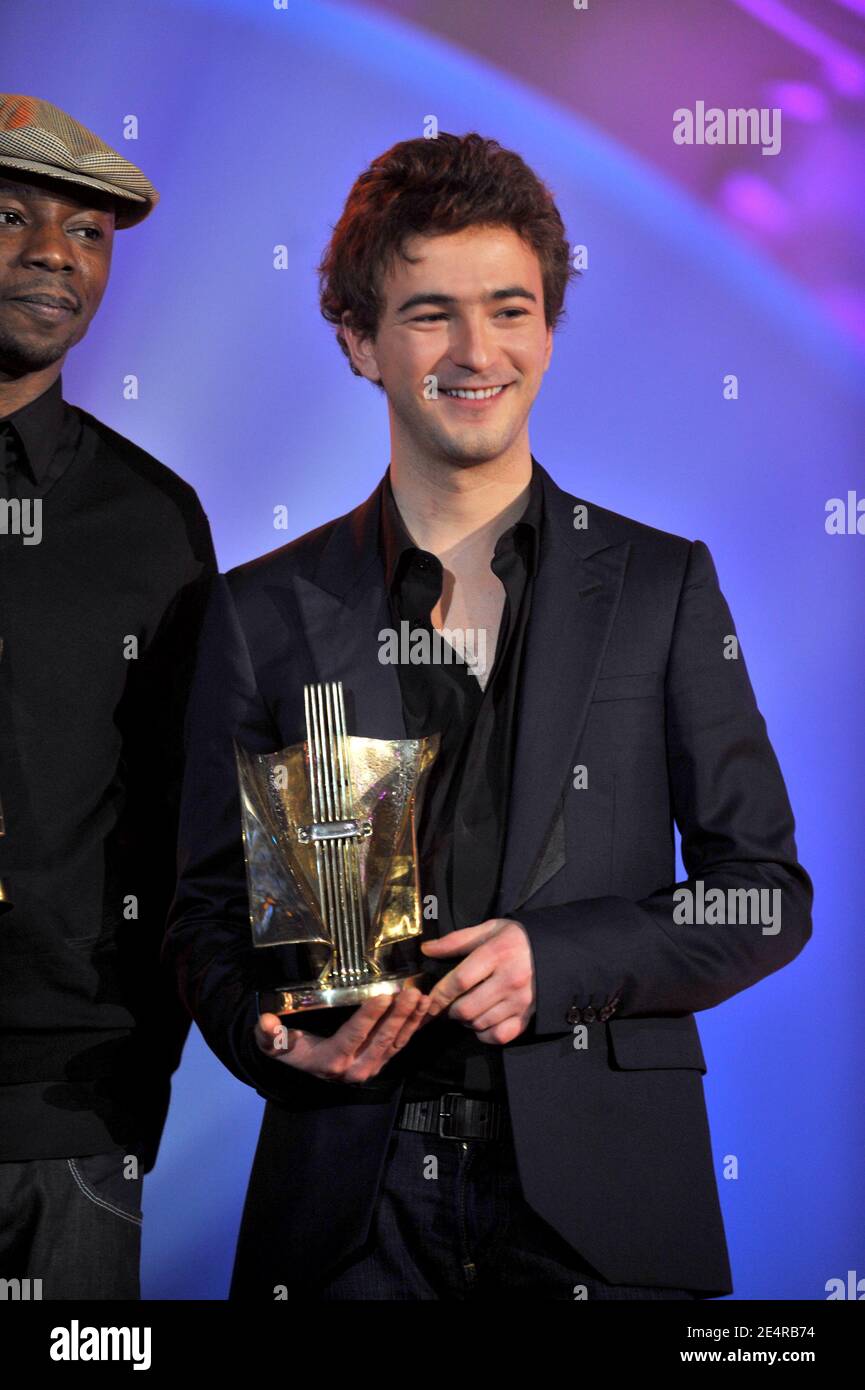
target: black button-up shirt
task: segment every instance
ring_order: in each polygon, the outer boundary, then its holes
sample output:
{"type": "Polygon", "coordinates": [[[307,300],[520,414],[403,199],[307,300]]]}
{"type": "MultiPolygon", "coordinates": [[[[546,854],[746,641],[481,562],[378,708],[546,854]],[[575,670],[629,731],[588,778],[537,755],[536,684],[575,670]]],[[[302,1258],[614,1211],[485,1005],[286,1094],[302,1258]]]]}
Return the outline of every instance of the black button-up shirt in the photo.
{"type": "Polygon", "coordinates": [[[83,428],[81,416],[63,399],[60,376],[42,395],[0,420],[0,496],[43,497],[64,472],[78,452],[83,428]]]}
{"type": "MultiPolygon", "coordinates": [[[[541,537],[544,492],[534,460],[528,501],[523,516],[499,537],[490,566],[504,586],[506,596],[493,664],[484,688],[465,661],[459,659],[421,664],[400,663],[398,670],[407,736],[441,733],[440,750],[431,770],[418,830],[419,868],[422,896],[436,895],[438,914],[431,928],[437,935],[479,924],[494,914],[504,847],[522,656],[541,537]]],[[[479,1042],[472,1030],[443,1015],[420,1030],[387,1069],[406,1078],[404,1099],[420,1099],[457,1089],[473,1095],[504,1095],[500,1048],[479,1042]]],[[[394,628],[399,632],[401,621],[426,631],[434,652],[430,613],[442,593],[443,571],[439,558],[415,545],[397,509],[388,474],[385,480],[381,521],[381,543],[394,628]]],[[[460,963],[456,957],[441,962],[425,961],[428,973],[440,977],[460,963]]]]}
{"type": "Polygon", "coordinates": [[[0,497],[45,499],[39,543],[30,545],[5,523],[9,507],[0,502],[0,789],[6,832],[0,836],[0,869],[12,906],[0,918],[0,1161],[82,1156],[114,1149],[138,1153],[147,1171],[168,1103],[168,1084],[188,1026],[171,979],[158,962],[165,918],[175,883],[176,822],[185,702],[209,578],[216,568],[207,520],[192,489],[152,456],[64,399],[60,377],[37,398],[0,421],[0,497]]]}

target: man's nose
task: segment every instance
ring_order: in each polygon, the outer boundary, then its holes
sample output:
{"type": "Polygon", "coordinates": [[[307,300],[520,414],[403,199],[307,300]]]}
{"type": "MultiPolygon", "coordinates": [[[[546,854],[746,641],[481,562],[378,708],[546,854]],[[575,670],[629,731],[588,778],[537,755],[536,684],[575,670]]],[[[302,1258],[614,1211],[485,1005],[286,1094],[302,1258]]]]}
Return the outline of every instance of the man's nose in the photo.
{"type": "Polygon", "coordinates": [[[494,358],[494,350],[490,337],[490,331],[483,318],[466,317],[454,324],[451,337],[450,357],[457,365],[478,372],[485,369],[494,358]]]}
{"type": "Polygon", "coordinates": [[[74,268],[74,262],[66,236],[60,228],[46,224],[39,226],[33,226],[24,241],[21,251],[22,263],[36,267],[57,271],[74,268]]]}

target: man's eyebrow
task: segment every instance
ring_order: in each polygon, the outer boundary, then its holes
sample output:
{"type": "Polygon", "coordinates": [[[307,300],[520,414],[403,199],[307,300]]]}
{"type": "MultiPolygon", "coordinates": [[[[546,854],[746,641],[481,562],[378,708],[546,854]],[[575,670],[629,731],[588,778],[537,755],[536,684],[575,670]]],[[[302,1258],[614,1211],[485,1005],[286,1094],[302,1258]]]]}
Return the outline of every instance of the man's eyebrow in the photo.
{"type": "MultiPolygon", "coordinates": [[[[396,313],[400,314],[420,305],[436,305],[444,307],[452,306],[457,303],[456,297],[443,294],[431,293],[417,293],[408,299],[396,309],[396,313]]],[[[524,298],[536,303],[538,298],[533,292],[520,285],[513,285],[490,292],[486,297],[487,302],[519,297],[524,298]]]]}

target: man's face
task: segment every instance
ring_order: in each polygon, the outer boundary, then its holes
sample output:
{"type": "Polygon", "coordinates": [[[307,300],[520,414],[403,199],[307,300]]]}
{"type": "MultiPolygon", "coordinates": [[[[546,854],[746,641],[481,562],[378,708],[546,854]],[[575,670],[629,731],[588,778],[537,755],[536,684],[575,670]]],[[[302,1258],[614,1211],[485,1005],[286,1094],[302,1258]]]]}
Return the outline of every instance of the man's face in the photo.
{"type": "Polygon", "coordinates": [[[109,275],[115,218],[112,203],[94,190],[92,194],[74,187],[67,193],[56,183],[41,179],[20,183],[0,172],[0,377],[11,378],[47,368],[83,338],[103,296],[109,275]]]}
{"type": "Polygon", "coordinates": [[[454,234],[409,237],[404,248],[413,262],[397,259],[382,281],[383,308],[375,341],[346,334],[358,366],[369,379],[381,379],[388,397],[396,439],[429,457],[464,467],[499,458],[521,440],[528,445],[527,418],[551,357],[553,333],[545,324],[541,267],[535,252],[511,229],[504,227],[472,227],[454,234]],[[464,399],[447,395],[448,389],[503,388],[487,399],[464,399]],[[437,394],[430,399],[428,378],[437,382],[437,394]]]}

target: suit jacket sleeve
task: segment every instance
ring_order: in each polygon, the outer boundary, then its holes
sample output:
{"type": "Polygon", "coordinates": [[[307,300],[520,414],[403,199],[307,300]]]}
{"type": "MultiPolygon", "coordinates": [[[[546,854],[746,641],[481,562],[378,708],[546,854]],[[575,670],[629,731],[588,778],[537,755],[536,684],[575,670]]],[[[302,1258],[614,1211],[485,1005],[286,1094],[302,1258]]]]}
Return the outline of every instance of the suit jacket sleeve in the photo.
{"type": "MultiPolygon", "coordinates": [[[[736,632],[708,548],[699,540],[692,544],[673,629],[665,681],[665,717],[668,770],[673,813],[681,832],[686,883],[665,886],[640,902],[612,895],[505,914],[525,926],[534,959],[536,995],[535,1033],[569,1032],[569,1007],[600,1009],[616,1001],[616,1017],[689,1013],[715,1006],[793,960],[811,935],[812,882],[797,861],[793,817],[784,782],[742,658],[725,659],[725,639],[736,632]],[[673,891],[694,886],[699,879],[707,895],[712,888],[779,889],[781,929],[765,933],[759,924],[675,924],[673,891]]],[[[626,821],[615,833],[628,834],[626,821]]]]}
{"type": "Polygon", "coordinates": [[[255,979],[233,739],[253,751],[271,752],[282,746],[278,726],[260,692],[229,578],[221,575],[214,584],[200,643],[197,667],[186,723],[186,758],[180,819],[177,891],[170,911],[163,953],[176,972],[181,997],[211,1049],[232,1073],[268,1099],[284,1100],[315,1087],[331,1089],[326,1083],[309,1078],[259,1051],[252,1035],[257,1016],[255,979]]]}

